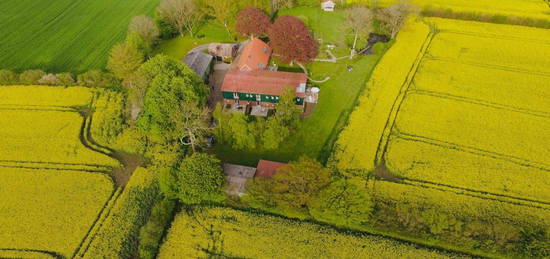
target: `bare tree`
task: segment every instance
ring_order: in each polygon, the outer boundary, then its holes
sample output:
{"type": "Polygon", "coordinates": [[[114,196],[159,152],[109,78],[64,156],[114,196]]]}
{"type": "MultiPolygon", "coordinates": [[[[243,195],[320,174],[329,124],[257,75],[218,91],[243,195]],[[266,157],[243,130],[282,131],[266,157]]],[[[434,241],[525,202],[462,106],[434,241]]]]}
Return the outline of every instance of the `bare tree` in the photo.
{"type": "Polygon", "coordinates": [[[166,23],[171,25],[175,27],[183,38],[184,32],[187,31],[192,38],[194,35],[194,31],[199,22],[201,21],[203,16],[198,7],[193,0],[162,0],[157,10],[160,16],[166,23]]]}
{"type": "Polygon", "coordinates": [[[351,49],[350,59],[353,59],[354,55],[356,52],[356,46],[357,42],[360,37],[367,37],[372,31],[372,24],[374,19],[374,15],[372,11],[364,6],[357,6],[352,8],[348,11],[347,18],[347,24],[353,33],[354,37],[353,45],[351,49]]]}
{"type": "Polygon", "coordinates": [[[405,24],[407,16],[413,11],[413,6],[405,2],[399,3],[386,8],[381,9],[378,15],[381,21],[383,26],[390,34],[393,40],[397,34],[404,24],[405,24]]]}
{"type": "Polygon", "coordinates": [[[144,15],[140,15],[133,18],[130,23],[128,29],[129,34],[135,33],[141,37],[144,42],[149,46],[147,47],[152,47],[156,43],[158,39],[160,34],[159,29],[153,19],[144,15]]]}
{"type": "Polygon", "coordinates": [[[202,109],[198,107],[196,103],[192,102],[181,102],[177,108],[169,115],[174,125],[176,130],[180,135],[178,137],[182,143],[191,145],[193,152],[197,152],[197,148],[204,146],[207,134],[211,131],[211,129],[208,124],[209,112],[207,108],[202,109]],[[185,143],[184,139],[187,139],[189,143],[185,143]]]}

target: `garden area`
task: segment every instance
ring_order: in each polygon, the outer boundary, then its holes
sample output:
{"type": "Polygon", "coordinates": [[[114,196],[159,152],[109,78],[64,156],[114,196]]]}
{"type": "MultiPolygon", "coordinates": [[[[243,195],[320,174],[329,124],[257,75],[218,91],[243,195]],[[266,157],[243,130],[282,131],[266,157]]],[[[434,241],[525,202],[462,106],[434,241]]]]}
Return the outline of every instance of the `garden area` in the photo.
{"type": "MultiPolygon", "coordinates": [[[[356,104],[357,97],[365,88],[368,77],[390,44],[382,44],[375,47],[374,55],[364,56],[357,56],[353,59],[344,58],[334,63],[317,61],[309,64],[307,68],[312,78],[317,80],[331,77],[326,83],[310,83],[321,89],[318,103],[311,117],[305,118],[294,133],[284,141],[278,149],[274,150],[252,149],[236,150],[230,145],[216,145],[214,149],[216,154],[222,161],[246,165],[256,165],[257,161],[261,159],[280,161],[289,161],[305,155],[325,161],[330,154],[334,141],[347,120],[349,114],[356,104]]],[[[349,45],[353,38],[352,34],[346,32],[346,20],[345,11],[325,12],[318,8],[301,7],[282,11],[279,15],[293,15],[303,21],[312,31],[315,37],[320,43],[320,52],[322,57],[327,45],[330,44],[336,46],[331,52],[338,57],[349,55],[349,45]]],[[[188,51],[199,45],[211,42],[230,42],[231,40],[226,31],[221,27],[214,24],[207,24],[199,29],[196,37],[185,36],[171,39],[161,43],[157,51],[178,59],[182,59],[188,51]]],[[[279,70],[301,71],[300,67],[280,64],[279,70]]],[[[366,41],[362,39],[357,46],[363,46],[366,41]]]]}

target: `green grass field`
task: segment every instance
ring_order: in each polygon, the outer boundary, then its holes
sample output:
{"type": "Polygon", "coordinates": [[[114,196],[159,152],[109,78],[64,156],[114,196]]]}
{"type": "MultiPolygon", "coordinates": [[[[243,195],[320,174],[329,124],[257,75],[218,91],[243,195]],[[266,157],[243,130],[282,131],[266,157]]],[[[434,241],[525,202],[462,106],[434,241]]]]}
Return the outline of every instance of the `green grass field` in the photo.
{"type": "Polygon", "coordinates": [[[160,0],[142,0],[138,1],[124,0],[58,0],[54,1],[44,0],[18,0],[16,1],[0,1],[0,45],[2,49],[0,53],[0,68],[18,70],[38,68],[53,72],[69,71],[74,72],[81,72],[86,70],[104,68],[110,48],[115,44],[122,41],[125,37],[128,24],[132,17],[141,14],[151,14],[160,0]]]}

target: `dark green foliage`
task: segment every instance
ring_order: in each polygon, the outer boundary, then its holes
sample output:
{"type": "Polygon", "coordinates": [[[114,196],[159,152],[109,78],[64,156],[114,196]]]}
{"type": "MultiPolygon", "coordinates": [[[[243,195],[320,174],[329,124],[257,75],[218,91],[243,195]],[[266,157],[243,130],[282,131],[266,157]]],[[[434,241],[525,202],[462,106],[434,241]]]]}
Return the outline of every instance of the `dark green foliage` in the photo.
{"type": "Polygon", "coordinates": [[[524,229],[521,233],[521,238],[519,247],[519,252],[531,258],[546,258],[550,257],[550,229],[546,230],[541,226],[532,226],[524,229]]]}
{"type": "Polygon", "coordinates": [[[311,215],[317,220],[334,224],[340,226],[344,226],[348,227],[359,226],[369,221],[374,204],[370,196],[366,191],[364,187],[364,183],[350,180],[341,179],[333,183],[329,186],[321,191],[318,196],[309,203],[309,210],[311,215]]]}
{"type": "Polygon", "coordinates": [[[64,86],[74,86],[76,83],[73,75],[71,74],[73,73],[65,72],[67,73],[62,73],[56,74],[56,75],[59,80],[61,85],[64,86]]]}
{"type": "Polygon", "coordinates": [[[18,84],[19,80],[18,79],[18,75],[15,73],[9,70],[0,70],[0,85],[13,85],[18,84]]]}
{"type": "Polygon", "coordinates": [[[93,87],[100,87],[105,88],[112,87],[116,87],[120,84],[112,73],[104,72],[100,70],[92,70],[87,72],[86,72],[77,76],[77,84],[82,86],[93,87]]]}
{"type": "Polygon", "coordinates": [[[175,169],[165,169],[159,173],[159,181],[161,189],[167,198],[176,198],[185,204],[199,204],[205,202],[221,202],[225,197],[223,190],[224,188],[225,180],[220,162],[215,156],[202,153],[195,153],[183,159],[175,169]]]}
{"type": "Polygon", "coordinates": [[[157,255],[160,243],[166,229],[173,217],[173,215],[176,204],[175,200],[165,199],[153,207],[149,219],[145,225],[140,229],[138,255],[140,259],[154,259],[157,255]]]}
{"type": "Polygon", "coordinates": [[[137,73],[144,78],[147,90],[145,95],[143,111],[138,120],[137,125],[149,138],[152,142],[160,144],[178,140],[175,130],[175,126],[170,119],[170,113],[177,112],[177,108],[181,102],[188,102],[197,103],[199,107],[203,106],[207,97],[209,90],[195,73],[181,62],[163,55],[158,55],[145,63],[141,66],[137,73]]]}
{"type": "Polygon", "coordinates": [[[40,70],[27,70],[25,71],[19,75],[19,80],[20,84],[29,85],[34,85],[39,83],[38,81],[46,74],[44,71],[40,70]]]}
{"type": "Polygon", "coordinates": [[[332,172],[315,160],[305,157],[301,157],[298,161],[289,163],[289,165],[279,168],[271,180],[263,180],[259,179],[251,182],[248,186],[249,194],[243,198],[249,205],[261,208],[271,208],[275,206],[284,214],[293,217],[304,218],[308,216],[308,204],[318,195],[319,191],[329,185],[332,172]]]}
{"type": "Polygon", "coordinates": [[[233,148],[239,150],[248,149],[252,149],[256,147],[256,141],[254,133],[252,129],[253,123],[248,123],[245,115],[240,113],[236,113],[231,116],[227,123],[230,130],[230,135],[232,138],[232,144],[233,148]]]}

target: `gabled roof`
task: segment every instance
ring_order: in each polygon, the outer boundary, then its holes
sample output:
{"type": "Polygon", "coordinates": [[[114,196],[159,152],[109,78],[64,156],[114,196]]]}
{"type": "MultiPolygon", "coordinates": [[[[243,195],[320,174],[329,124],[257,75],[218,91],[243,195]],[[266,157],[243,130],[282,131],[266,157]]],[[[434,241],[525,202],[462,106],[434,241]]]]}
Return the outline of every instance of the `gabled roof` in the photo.
{"type": "Polygon", "coordinates": [[[200,52],[194,52],[190,53],[185,57],[183,61],[201,78],[205,76],[205,74],[210,67],[210,65],[213,59],[213,56],[200,52]]]}
{"type": "Polygon", "coordinates": [[[250,71],[259,70],[267,68],[270,57],[272,50],[266,43],[261,40],[257,38],[253,38],[244,48],[236,63],[238,70],[246,71],[250,71]]]}
{"type": "Polygon", "coordinates": [[[276,172],[280,167],[287,165],[288,164],[277,162],[264,160],[260,160],[257,167],[256,172],[256,177],[271,178],[276,172]]]}
{"type": "Polygon", "coordinates": [[[222,86],[222,92],[234,92],[258,94],[272,95],[279,96],[283,94],[286,87],[290,86],[297,90],[296,96],[301,97],[305,97],[305,85],[307,82],[307,75],[303,73],[281,72],[266,70],[257,70],[248,72],[236,70],[231,70],[226,74],[222,86]]]}

